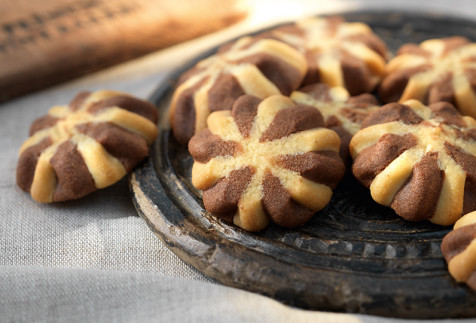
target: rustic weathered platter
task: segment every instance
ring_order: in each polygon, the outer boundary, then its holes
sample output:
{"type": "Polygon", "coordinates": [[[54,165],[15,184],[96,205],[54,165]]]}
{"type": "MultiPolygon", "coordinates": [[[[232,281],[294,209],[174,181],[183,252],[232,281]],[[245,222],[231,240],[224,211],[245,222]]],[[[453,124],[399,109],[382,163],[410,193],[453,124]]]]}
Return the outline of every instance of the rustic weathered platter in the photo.
{"type": "MultiPolygon", "coordinates": [[[[414,318],[476,317],[476,293],[465,286],[457,283],[450,277],[440,250],[441,239],[452,228],[436,226],[429,223],[411,223],[400,218],[391,210],[373,202],[368,192],[349,175],[338,187],[329,205],[304,226],[294,229],[285,229],[272,226],[259,233],[249,233],[213,217],[204,210],[200,193],[193,188],[190,181],[192,160],[185,147],[180,145],[172,138],[167,122],[167,107],[178,76],[201,59],[213,53],[213,48],[173,73],[167,81],[159,86],[151,99],[158,107],[162,116],[159,137],[152,149],[151,156],[131,175],[131,188],[134,202],[139,213],[162,241],[184,261],[220,283],[267,295],[287,304],[310,309],[373,314],[384,316],[414,318]]],[[[418,42],[431,38],[462,35],[476,42],[476,21],[428,14],[393,12],[355,12],[342,14],[350,21],[362,21],[367,23],[385,40],[392,53],[405,42],[418,42]]]]}

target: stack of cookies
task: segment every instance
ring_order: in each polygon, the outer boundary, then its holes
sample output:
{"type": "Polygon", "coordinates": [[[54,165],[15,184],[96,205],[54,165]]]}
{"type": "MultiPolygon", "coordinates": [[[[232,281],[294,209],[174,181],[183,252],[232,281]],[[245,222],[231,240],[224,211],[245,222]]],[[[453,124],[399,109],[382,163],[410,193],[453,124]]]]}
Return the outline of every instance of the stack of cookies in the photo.
{"type": "MultiPolygon", "coordinates": [[[[193,159],[192,184],[203,192],[203,205],[212,214],[249,231],[260,231],[272,223],[286,227],[301,226],[329,203],[333,190],[347,173],[369,188],[372,197],[377,203],[390,207],[402,218],[412,221],[428,220],[439,225],[452,225],[465,214],[476,211],[476,81],[476,45],[462,37],[426,40],[420,44],[405,44],[394,54],[388,51],[384,42],[365,23],[344,21],[341,17],[307,18],[249,37],[245,37],[224,45],[213,55],[199,62],[181,77],[173,96],[170,109],[171,132],[179,143],[186,144],[193,159]]],[[[476,271],[475,257],[465,268],[465,277],[476,271]]],[[[455,230],[451,235],[459,236],[462,231],[473,230],[470,239],[475,239],[475,225],[463,230],[455,230]]],[[[466,245],[473,245],[464,239],[452,238],[451,248],[460,241],[466,245]]]]}

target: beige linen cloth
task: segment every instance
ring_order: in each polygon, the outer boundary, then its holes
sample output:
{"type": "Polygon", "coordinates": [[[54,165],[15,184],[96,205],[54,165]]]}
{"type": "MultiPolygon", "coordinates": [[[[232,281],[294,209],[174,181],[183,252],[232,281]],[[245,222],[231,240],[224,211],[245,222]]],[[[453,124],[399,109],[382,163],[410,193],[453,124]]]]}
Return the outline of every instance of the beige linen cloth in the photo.
{"type": "MultiPolygon", "coordinates": [[[[0,104],[0,322],[148,322],[369,322],[395,322],[400,320],[361,315],[306,311],[286,306],[269,298],[217,284],[180,260],[161,243],[137,214],[131,201],[127,179],[79,200],[49,205],[36,203],[15,185],[15,171],[19,147],[27,137],[27,129],[34,119],[45,114],[52,105],[68,103],[79,90],[111,89],[127,92],[146,99],[172,69],[206,48],[244,31],[247,26],[237,26],[235,29],[202,38],[63,85],[0,104]]],[[[430,4],[443,13],[452,10],[464,15],[475,15],[467,8],[476,6],[470,1],[409,1],[389,2],[366,1],[365,6],[409,5],[421,9],[430,4]]],[[[355,9],[362,4],[354,1],[336,1],[331,4],[317,4],[312,1],[293,1],[303,12],[291,12],[297,15],[323,12],[327,10],[355,9]]],[[[274,0],[275,7],[285,10],[287,2],[274,0]]]]}

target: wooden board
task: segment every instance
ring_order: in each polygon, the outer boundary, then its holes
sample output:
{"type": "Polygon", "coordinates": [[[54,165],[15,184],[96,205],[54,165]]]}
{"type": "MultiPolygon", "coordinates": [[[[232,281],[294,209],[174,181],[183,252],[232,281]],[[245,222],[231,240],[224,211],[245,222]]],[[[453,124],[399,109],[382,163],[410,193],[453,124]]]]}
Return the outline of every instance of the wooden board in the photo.
{"type": "Polygon", "coordinates": [[[246,9],[239,0],[224,1],[218,0],[182,0],[44,0],[40,1],[16,0],[0,2],[0,101],[4,100],[94,71],[192,38],[224,28],[244,18],[246,14],[246,9]]]}
{"type": "MultiPolygon", "coordinates": [[[[457,284],[448,273],[440,248],[441,240],[451,228],[434,225],[428,222],[411,223],[397,216],[391,209],[378,205],[372,200],[368,191],[349,175],[337,188],[329,205],[304,226],[294,229],[287,229],[271,226],[259,233],[250,233],[216,219],[205,211],[199,193],[190,184],[192,160],[185,147],[178,144],[171,136],[166,116],[170,97],[179,75],[200,59],[215,52],[211,50],[180,69],[165,83],[158,88],[151,101],[157,104],[162,116],[161,131],[150,157],[132,173],[131,188],[134,202],[139,213],[162,241],[185,262],[221,283],[266,295],[288,304],[309,309],[361,313],[404,318],[419,318],[476,317],[476,293],[463,284],[457,284]]],[[[344,15],[349,21],[366,21],[385,41],[393,52],[405,42],[420,42],[426,39],[461,34],[476,42],[476,22],[454,18],[410,13],[376,12],[372,13],[349,13],[344,15]]]]}

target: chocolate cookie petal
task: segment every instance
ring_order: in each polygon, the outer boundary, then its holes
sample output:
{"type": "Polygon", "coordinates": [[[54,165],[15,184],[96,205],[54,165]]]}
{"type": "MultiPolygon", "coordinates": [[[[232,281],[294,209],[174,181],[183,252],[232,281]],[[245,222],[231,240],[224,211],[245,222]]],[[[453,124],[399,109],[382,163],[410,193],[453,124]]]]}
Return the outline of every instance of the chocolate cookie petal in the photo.
{"type": "Polygon", "coordinates": [[[37,163],[40,156],[42,152],[53,144],[53,142],[50,137],[46,137],[38,143],[28,147],[21,152],[18,162],[16,173],[16,178],[17,184],[23,191],[29,192],[33,181],[37,163]]]}
{"type": "Polygon", "coordinates": [[[406,182],[398,192],[392,201],[391,206],[399,215],[408,220],[417,221],[428,220],[433,216],[437,206],[433,202],[438,199],[441,193],[444,176],[444,172],[438,167],[438,154],[433,152],[426,155],[417,163],[413,167],[412,173],[406,182]],[[430,189],[421,189],[425,187],[430,189]]]}
{"type": "Polygon", "coordinates": [[[337,152],[333,151],[323,151],[315,152],[313,151],[298,155],[285,155],[279,156],[277,163],[284,168],[297,172],[303,177],[317,183],[323,184],[332,188],[335,188],[336,184],[335,178],[342,178],[344,175],[345,168],[343,163],[337,152]]]}
{"type": "Polygon", "coordinates": [[[282,185],[278,177],[276,177],[269,173],[267,173],[264,178],[263,183],[263,197],[262,201],[264,209],[274,223],[286,227],[295,227],[303,224],[309,220],[313,216],[314,212],[311,210],[300,205],[294,201],[289,193],[282,185]]]}
{"type": "Polygon", "coordinates": [[[309,106],[297,106],[281,110],[275,115],[272,122],[260,138],[260,142],[270,141],[288,136],[294,133],[310,129],[324,126],[323,118],[320,112],[314,108],[309,106]]]}
{"type": "Polygon", "coordinates": [[[203,163],[207,163],[211,159],[220,156],[233,156],[241,149],[239,144],[235,142],[231,141],[225,141],[218,136],[211,133],[209,129],[205,129],[200,132],[189,141],[188,148],[190,153],[197,162],[203,163]]]}
{"type": "Polygon", "coordinates": [[[246,168],[234,170],[226,177],[221,179],[213,186],[203,192],[203,201],[206,209],[219,217],[231,222],[237,210],[239,202],[244,190],[246,189],[251,181],[254,171],[251,167],[246,167],[246,168]]]}
{"type": "Polygon", "coordinates": [[[58,202],[82,197],[96,190],[96,186],[93,178],[90,173],[88,168],[83,159],[81,154],[74,143],[70,141],[65,141],[64,143],[60,144],[50,161],[50,163],[54,170],[57,180],[57,184],[53,194],[53,200],[58,202]]]}

